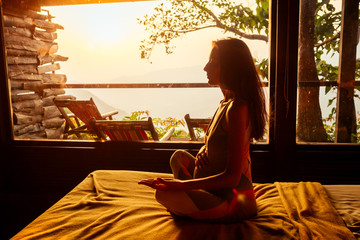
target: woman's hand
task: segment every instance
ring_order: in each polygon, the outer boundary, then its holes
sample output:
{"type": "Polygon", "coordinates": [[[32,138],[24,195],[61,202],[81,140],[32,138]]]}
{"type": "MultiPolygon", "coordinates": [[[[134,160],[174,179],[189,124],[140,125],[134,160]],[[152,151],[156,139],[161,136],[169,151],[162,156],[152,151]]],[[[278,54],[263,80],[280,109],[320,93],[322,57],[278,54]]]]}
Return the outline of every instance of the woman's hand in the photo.
{"type": "Polygon", "coordinates": [[[199,169],[200,169],[204,167],[204,166],[208,164],[208,162],[207,149],[205,145],[199,150],[199,151],[197,155],[196,154],[195,167],[199,169]]]}
{"type": "Polygon", "coordinates": [[[182,181],[174,178],[161,178],[157,177],[159,178],[142,180],[141,181],[137,183],[140,184],[148,186],[158,190],[169,191],[183,190],[182,189],[182,181]]]}

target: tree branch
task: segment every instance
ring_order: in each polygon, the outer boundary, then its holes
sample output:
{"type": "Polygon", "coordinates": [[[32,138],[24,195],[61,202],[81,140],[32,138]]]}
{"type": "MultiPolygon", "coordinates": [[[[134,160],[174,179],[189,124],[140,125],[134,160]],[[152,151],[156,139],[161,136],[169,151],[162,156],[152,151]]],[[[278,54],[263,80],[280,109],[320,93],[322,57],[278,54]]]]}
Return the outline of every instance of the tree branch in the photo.
{"type": "Polygon", "coordinates": [[[211,16],[214,20],[217,26],[220,23],[221,24],[220,20],[217,17],[211,10],[198,4],[199,3],[194,0],[190,0],[190,2],[192,2],[197,8],[202,9],[211,16]]]}
{"type": "Polygon", "coordinates": [[[240,31],[237,28],[233,27],[228,27],[222,24],[223,26],[222,28],[227,31],[230,31],[244,38],[254,40],[261,40],[267,42],[268,42],[268,37],[266,35],[254,34],[247,34],[240,31]]]}
{"type": "Polygon", "coordinates": [[[337,33],[337,34],[330,38],[320,43],[315,44],[315,47],[319,47],[324,45],[338,38],[340,38],[340,32],[337,33]]]}
{"type": "Polygon", "coordinates": [[[196,31],[208,28],[213,28],[218,26],[216,25],[206,25],[208,26],[204,26],[191,29],[185,30],[174,30],[168,29],[162,31],[166,32],[174,32],[183,34],[196,31]]]}
{"type": "Polygon", "coordinates": [[[201,6],[194,0],[190,0],[194,5],[200,9],[202,9],[208,14],[212,17],[216,24],[216,27],[223,29],[226,31],[229,31],[234,33],[244,38],[254,40],[262,40],[266,42],[268,42],[268,38],[266,35],[254,34],[247,34],[243,32],[239,31],[240,30],[234,27],[229,27],[222,23],[213,12],[209,9],[205,7],[201,6]]]}

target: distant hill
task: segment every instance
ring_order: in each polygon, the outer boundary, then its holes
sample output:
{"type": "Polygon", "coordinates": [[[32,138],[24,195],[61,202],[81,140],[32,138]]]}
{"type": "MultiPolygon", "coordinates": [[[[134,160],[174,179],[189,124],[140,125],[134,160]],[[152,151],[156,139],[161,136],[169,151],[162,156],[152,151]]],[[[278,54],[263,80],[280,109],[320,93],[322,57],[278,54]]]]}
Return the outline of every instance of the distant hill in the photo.
{"type": "Polygon", "coordinates": [[[177,68],[167,69],[155,71],[140,75],[134,75],[130,76],[124,75],[114,79],[108,81],[111,83],[166,83],[170,82],[181,83],[187,82],[185,83],[194,82],[198,83],[201,82],[207,82],[206,74],[203,70],[203,66],[191,66],[189,67],[177,68]]]}
{"type": "MultiPolygon", "coordinates": [[[[167,91],[164,89],[131,89],[128,91],[125,89],[114,89],[110,90],[102,89],[67,89],[68,93],[75,96],[79,99],[86,99],[93,98],[102,113],[118,110],[119,114],[115,116],[119,121],[125,116],[129,116],[131,112],[149,110],[151,117],[159,117],[163,118],[171,116],[180,119],[187,113],[199,117],[207,117],[213,115],[213,109],[216,109],[218,103],[221,99],[221,95],[220,91],[214,92],[214,89],[208,89],[206,90],[198,88],[188,89],[181,88],[179,89],[170,89],[167,91]]],[[[188,67],[159,70],[140,75],[130,76],[123,75],[111,80],[104,80],[98,83],[167,83],[171,82],[176,83],[207,83],[206,73],[203,70],[203,66],[192,66],[188,67]]]]}
{"type": "Polygon", "coordinates": [[[125,116],[129,115],[127,112],[117,108],[105,102],[96,95],[94,94],[90,91],[82,89],[72,89],[69,91],[68,89],[68,94],[75,96],[77,100],[88,100],[92,97],[99,110],[102,114],[113,111],[118,111],[118,114],[114,115],[113,117],[118,120],[120,120],[125,116]]]}

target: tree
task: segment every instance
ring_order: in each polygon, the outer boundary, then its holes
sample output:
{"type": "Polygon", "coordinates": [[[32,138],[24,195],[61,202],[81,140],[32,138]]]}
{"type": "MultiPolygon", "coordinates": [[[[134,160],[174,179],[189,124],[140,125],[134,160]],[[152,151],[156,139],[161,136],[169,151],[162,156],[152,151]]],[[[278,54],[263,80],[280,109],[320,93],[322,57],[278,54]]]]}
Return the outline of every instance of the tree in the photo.
{"type": "MultiPolygon", "coordinates": [[[[298,70],[298,79],[299,83],[306,82],[312,82],[314,83],[319,82],[318,74],[316,66],[314,48],[315,40],[315,18],[314,18],[317,8],[315,0],[302,0],[300,5],[299,34],[299,47],[298,70]]],[[[322,142],[327,141],[327,136],[322,119],[322,114],[319,101],[319,85],[313,86],[303,86],[299,87],[298,117],[297,132],[297,136],[300,141],[307,141],[322,142]]]]}
{"type": "MultiPolygon", "coordinates": [[[[360,60],[356,60],[356,48],[359,39],[358,35],[359,19],[359,1],[346,0],[346,11],[342,5],[342,12],[335,10],[334,6],[327,1],[321,1],[317,3],[315,13],[315,55],[318,74],[322,81],[338,82],[337,93],[337,97],[330,98],[328,106],[333,105],[332,110],[327,119],[335,119],[336,112],[336,125],[334,122],[328,133],[329,139],[338,142],[357,142],[359,133],[357,133],[360,125],[356,123],[356,113],[354,101],[355,97],[359,98],[358,93],[360,89],[359,86],[354,87],[355,79],[360,79],[360,67],[359,69],[360,60]],[[326,62],[322,57],[324,55],[333,55],[340,52],[341,66],[334,66],[326,62]],[[333,102],[337,103],[335,108],[333,102]],[[350,16],[348,10],[351,10],[350,16]]],[[[328,86],[324,89],[326,94],[332,89],[337,88],[328,86]]]]}
{"type": "Polygon", "coordinates": [[[343,2],[343,11],[341,28],[342,28],[341,34],[339,74],[339,85],[337,97],[337,104],[336,137],[336,142],[357,142],[357,137],[356,114],[354,99],[356,63],[356,47],[358,43],[359,11],[359,1],[347,0],[343,2]]]}
{"type": "MultiPolygon", "coordinates": [[[[256,5],[252,8],[226,0],[169,0],[155,8],[155,13],[151,16],[146,15],[143,19],[139,19],[139,23],[144,25],[146,30],[150,33],[149,38],[142,41],[140,48],[142,58],[150,58],[152,51],[156,45],[164,45],[166,53],[172,53],[175,47],[171,45],[172,40],[192,32],[208,28],[218,28],[226,32],[230,32],[241,38],[268,42],[269,8],[268,0],[255,0],[256,5]]],[[[335,79],[329,77],[329,71],[336,72],[336,68],[326,62],[322,57],[326,54],[338,52],[340,35],[339,30],[341,15],[328,0],[301,0],[299,50],[299,81],[319,83],[319,73],[323,80],[330,81],[335,79]]],[[[300,141],[311,141],[320,142],[329,140],[324,127],[319,100],[319,86],[311,87],[299,87],[298,122],[297,136],[300,141]]],[[[257,65],[265,80],[267,77],[267,59],[256,59],[257,65]]]]}
{"type": "Polygon", "coordinates": [[[146,30],[150,33],[149,38],[142,41],[140,48],[142,58],[150,58],[153,48],[157,45],[163,44],[167,53],[172,53],[174,48],[171,44],[172,40],[188,33],[208,28],[219,28],[227,32],[231,32],[242,38],[257,40],[268,42],[268,26],[269,8],[268,1],[264,0],[256,0],[257,5],[255,11],[240,4],[236,4],[227,0],[216,0],[212,1],[202,0],[170,0],[155,7],[155,13],[151,16],[145,15],[143,19],[139,19],[139,23],[144,25],[146,30]]]}

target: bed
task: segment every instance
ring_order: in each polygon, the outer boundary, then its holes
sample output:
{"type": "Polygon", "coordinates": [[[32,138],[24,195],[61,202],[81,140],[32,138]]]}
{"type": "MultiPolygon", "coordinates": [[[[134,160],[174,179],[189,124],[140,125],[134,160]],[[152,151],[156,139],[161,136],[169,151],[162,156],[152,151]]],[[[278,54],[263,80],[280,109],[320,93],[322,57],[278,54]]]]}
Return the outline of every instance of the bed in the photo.
{"type": "Polygon", "coordinates": [[[360,239],[360,185],[344,186],[329,185],[325,186],[315,182],[279,182],[264,184],[254,184],[258,208],[258,215],[251,219],[234,224],[216,224],[197,221],[185,218],[175,219],[166,210],[162,205],[158,204],[154,198],[154,190],[145,186],[136,184],[139,180],[158,176],[169,177],[170,174],[134,171],[99,170],[91,173],[77,186],[60,200],[12,238],[13,240],[20,239],[160,239],[257,239],[360,239]]]}

